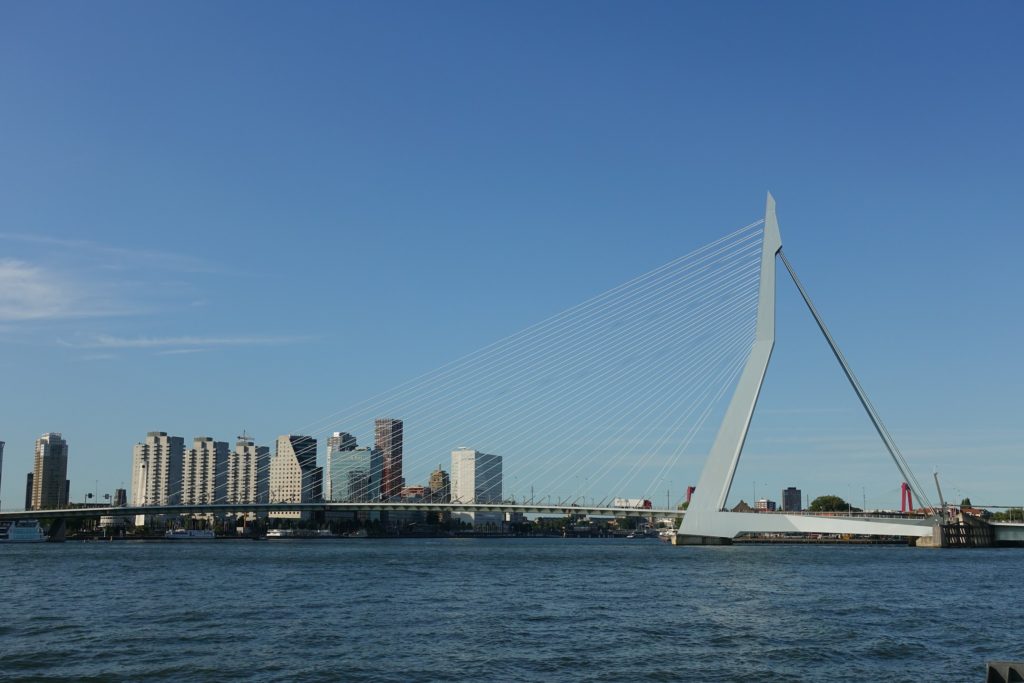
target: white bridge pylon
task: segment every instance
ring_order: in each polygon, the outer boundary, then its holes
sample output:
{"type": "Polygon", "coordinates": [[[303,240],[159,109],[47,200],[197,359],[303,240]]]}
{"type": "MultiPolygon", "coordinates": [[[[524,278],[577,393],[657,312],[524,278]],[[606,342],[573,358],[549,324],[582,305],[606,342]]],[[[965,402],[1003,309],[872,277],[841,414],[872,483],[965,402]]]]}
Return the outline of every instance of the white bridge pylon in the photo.
{"type": "Polygon", "coordinates": [[[782,251],[782,243],[776,216],[774,199],[769,192],[766,203],[755,340],[699,479],[678,533],[681,541],[699,543],[715,539],[730,539],[742,533],[771,532],[835,533],[876,535],[931,536],[935,520],[929,517],[911,518],[748,513],[726,511],[726,503],[773,349],[775,341],[776,264],[782,260],[901,474],[921,507],[931,506],[873,406],[870,402],[782,251]]]}

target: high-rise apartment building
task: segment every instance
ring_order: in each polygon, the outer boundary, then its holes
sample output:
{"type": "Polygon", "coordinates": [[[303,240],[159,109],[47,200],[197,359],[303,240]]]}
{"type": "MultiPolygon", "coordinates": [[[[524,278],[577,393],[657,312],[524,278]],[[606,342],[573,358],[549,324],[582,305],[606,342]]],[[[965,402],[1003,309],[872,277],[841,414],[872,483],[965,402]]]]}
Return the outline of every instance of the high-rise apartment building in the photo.
{"type": "Polygon", "coordinates": [[[785,512],[797,512],[802,510],[802,491],[792,486],[785,489],[782,493],[782,510],[785,512]]]}
{"type": "Polygon", "coordinates": [[[382,458],[381,499],[388,500],[398,496],[404,483],[403,470],[403,420],[388,418],[376,418],[375,423],[375,440],[376,448],[380,450],[382,458]]]}
{"type": "Polygon", "coordinates": [[[227,503],[268,503],[269,491],[270,451],[267,446],[258,446],[246,433],[237,438],[235,450],[228,455],[227,478],[227,503]]]}
{"type": "Polygon", "coordinates": [[[181,503],[188,505],[218,503],[227,503],[228,455],[228,442],[215,441],[212,437],[201,436],[194,438],[193,447],[184,451],[182,463],[182,492],[181,503]]]}
{"type": "Polygon", "coordinates": [[[352,435],[345,432],[335,432],[327,439],[327,452],[325,460],[325,471],[324,484],[325,494],[324,498],[327,500],[334,500],[332,468],[333,460],[332,456],[336,453],[354,450],[357,446],[357,439],[352,435]]]}
{"type": "Polygon", "coordinates": [[[350,450],[335,451],[330,454],[330,476],[331,502],[370,502],[379,500],[382,468],[382,455],[379,450],[362,447],[357,447],[350,450]]]}
{"type": "Polygon", "coordinates": [[[67,492],[68,488],[67,473],[68,445],[60,433],[45,433],[37,440],[35,446],[35,458],[33,474],[32,509],[37,510],[59,508],[67,505],[67,492]]]}
{"type": "Polygon", "coordinates": [[[451,492],[449,474],[439,465],[437,469],[431,473],[428,481],[428,485],[430,490],[430,502],[445,503],[451,502],[451,492]]]}
{"type": "MultiPolygon", "coordinates": [[[[310,436],[292,435],[283,435],[277,439],[275,453],[270,464],[269,489],[269,502],[288,502],[301,503],[314,502],[314,497],[322,488],[322,483],[316,479],[322,479],[322,469],[316,466],[317,444],[316,439],[310,436]]],[[[286,511],[269,513],[272,518],[308,519],[308,513],[286,511]]]]}
{"type": "MultiPolygon", "coordinates": [[[[181,503],[184,448],[183,437],[169,436],[167,432],[148,432],[145,441],[135,445],[133,451],[132,478],[132,503],[137,506],[156,505],[172,505],[181,503]]],[[[139,519],[140,524],[145,522],[139,519]]]]}

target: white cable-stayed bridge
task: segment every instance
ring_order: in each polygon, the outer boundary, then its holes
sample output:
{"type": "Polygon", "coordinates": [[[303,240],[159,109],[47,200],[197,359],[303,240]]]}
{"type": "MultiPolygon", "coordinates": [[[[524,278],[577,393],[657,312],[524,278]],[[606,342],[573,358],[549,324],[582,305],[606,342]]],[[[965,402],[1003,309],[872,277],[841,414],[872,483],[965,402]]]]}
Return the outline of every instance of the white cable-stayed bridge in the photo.
{"type": "MultiPolygon", "coordinates": [[[[752,532],[802,532],[930,536],[937,521],[931,514],[905,517],[858,515],[769,514],[727,511],[726,504],[775,343],[775,267],[780,261],[791,276],[919,509],[936,511],[850,367],[783,252],[774,201],[769,194],[764,218],[571,308],[395,388],[295,431],[319,439],[342,430],[364,443],[372,442],[371,426],[379,415],[398,416],[404,424],[404,449],[396,464],[404,482],[423,481],[451,450],[463,446],[502,456],[502,467],[476,487],[491,491],[485,500],[466,498],[444,502],[407,500],[382,493],[380,477],[334,481],[335,472],[326,472],[327,500],[309,500],[313,484],[305,484],[298,499],[238,500],[209,496],[174,504],[44,511],[47,518],[111,515],[386,510],[520,512],[527,514],[649,515],[682,517],[679,537],[699,544],[752,532]],[[603,504],[615,497],[656,500],[673,485],[679,493],[692,480],[698,484],[685,514],[670,503],[665,508],[634,510],[603,504]]],[[[29,512],[3,512],[0,519],[24,518],[29,512]]],[[[182,491],[181,480],[168,483],[168,491],[182,491]]]]}

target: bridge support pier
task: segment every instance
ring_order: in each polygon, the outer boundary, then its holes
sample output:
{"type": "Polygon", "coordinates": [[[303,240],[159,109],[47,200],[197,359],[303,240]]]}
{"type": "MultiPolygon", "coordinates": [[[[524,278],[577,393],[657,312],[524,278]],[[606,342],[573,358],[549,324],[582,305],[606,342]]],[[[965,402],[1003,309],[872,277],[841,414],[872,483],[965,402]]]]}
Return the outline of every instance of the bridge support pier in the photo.
{"type": "Polygon", "coordinates": [[[916,547],[935,548],[994,547],[994,528],[984,521],[967,515],[961,515],[948,524],[935,524],[931,535],[918,538],[915,543],[916,547]]]}
{"type": "Polygon", "coordinates": [[[66,539],[66,519],[62,518],[55,518],[51,523],[47,535],[47,540],[50,542],[64,542],[66,539]]]}

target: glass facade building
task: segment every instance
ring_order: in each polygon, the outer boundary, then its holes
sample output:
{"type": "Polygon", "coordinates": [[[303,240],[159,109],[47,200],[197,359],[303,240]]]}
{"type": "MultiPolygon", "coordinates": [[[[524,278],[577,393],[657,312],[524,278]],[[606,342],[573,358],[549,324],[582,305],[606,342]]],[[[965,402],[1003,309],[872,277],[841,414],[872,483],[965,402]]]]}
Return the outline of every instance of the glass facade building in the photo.
{"type": "Polygon", "coordinates": [[[329,466],[330,476],[331,498],[332,502],[372,502],[380,499],[383,464],[383,452],[379,449],[361,448],[333,451],[329,453],[330,462],[329,466]]]}

